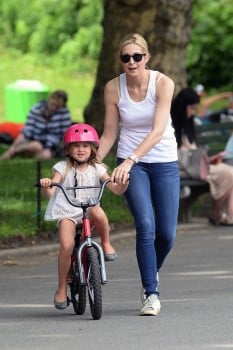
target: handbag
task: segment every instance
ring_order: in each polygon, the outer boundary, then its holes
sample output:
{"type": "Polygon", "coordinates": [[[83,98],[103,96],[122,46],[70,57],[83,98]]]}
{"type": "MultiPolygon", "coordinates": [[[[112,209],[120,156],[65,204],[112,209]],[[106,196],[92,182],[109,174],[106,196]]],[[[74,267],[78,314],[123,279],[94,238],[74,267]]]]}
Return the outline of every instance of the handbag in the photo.
{"type": "Polygon", "coordinates": [[[209,168],[209,158],[207,153],[205,149],[198,147],[200,148],[189,150],[179,149],[178,152],[178,160],[179,166],[180,178],[185,178],[201,180],[206,180],[208,174],[209,168]]]}

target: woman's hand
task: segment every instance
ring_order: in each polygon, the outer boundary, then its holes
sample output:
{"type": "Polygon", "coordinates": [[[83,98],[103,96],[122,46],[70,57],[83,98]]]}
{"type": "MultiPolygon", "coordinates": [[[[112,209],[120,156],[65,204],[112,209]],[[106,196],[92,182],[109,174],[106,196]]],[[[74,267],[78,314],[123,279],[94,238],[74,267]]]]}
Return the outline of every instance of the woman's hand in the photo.
{"type": "Polygon", "coordinates": [[[114,169],[111,175],[111,181],[116,183],[119,184],[127,184],[127,183],[129,179],[129,173],[134,163],[134,161],[128,158],[122,162],[119,166],[114,169]]]}

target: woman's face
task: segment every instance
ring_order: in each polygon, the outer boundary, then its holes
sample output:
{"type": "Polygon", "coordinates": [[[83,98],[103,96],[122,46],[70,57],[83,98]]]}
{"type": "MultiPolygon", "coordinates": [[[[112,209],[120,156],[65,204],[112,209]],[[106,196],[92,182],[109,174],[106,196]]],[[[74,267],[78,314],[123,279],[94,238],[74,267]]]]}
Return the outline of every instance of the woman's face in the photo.
{"type": "Polygon", "coordinates": [[[140,46],[136,44],[131,43],[124,46],[121,53],[120,58],[123,69],[126,73],[134,74],[145,68],[146,63],[147,63],[149,58],[149,54],[146,54],[140,46]]]}
{"type": "Polygon", "coordinates": [[[191,104],[193,105],[188,105],[187,104],[186,111],[187,118],[191,118],[192,117],[196,114],[196,110],[197,104],[191,104]]]}

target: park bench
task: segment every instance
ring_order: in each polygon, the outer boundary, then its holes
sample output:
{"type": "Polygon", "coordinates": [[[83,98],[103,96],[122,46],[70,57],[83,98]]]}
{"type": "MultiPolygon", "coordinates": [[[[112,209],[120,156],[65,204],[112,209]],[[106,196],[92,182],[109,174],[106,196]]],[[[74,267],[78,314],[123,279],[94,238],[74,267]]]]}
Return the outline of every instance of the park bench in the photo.
{"type": "MultiPolygon", "coordinates": [[[[231,135],[233,131],[233,121],[225,122],[207,124],[195,125],[196,130],[197,144],[207,149],[209,155],[215,154],[224,150],[227,141],[231,135]]],[[[181,179],[181,187],[188,186],[191,190],[191,194],[186,198],[180,198],[179,221],[184,223],[190,222],[192,217],[192,208],[194,204],[198,199],[202,195],[209,192],[209,185],[207,181],[198,180],[188,179],[181,179]]]]}

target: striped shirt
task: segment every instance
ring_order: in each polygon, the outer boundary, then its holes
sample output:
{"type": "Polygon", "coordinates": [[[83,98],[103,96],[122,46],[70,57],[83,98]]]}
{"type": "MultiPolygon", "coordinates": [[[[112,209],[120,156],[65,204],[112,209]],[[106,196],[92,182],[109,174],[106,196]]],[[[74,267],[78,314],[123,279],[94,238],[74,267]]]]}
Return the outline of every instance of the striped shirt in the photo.
{"type": "Polygon", "coordinates": [[[56,150],[56,148],[60,146],[64,133],[68,127],[72,124],[71,118],[69,110],[65,107],[61,108],[54,113],[49,119],[44,118],[43,113],[46,106],[46,101],[42,101],[31,108],[25,125],[22,131],[26,139],[30,140],[34,140],[38,141],[42,143],[44,147],[52,150],[56,150]]]}

